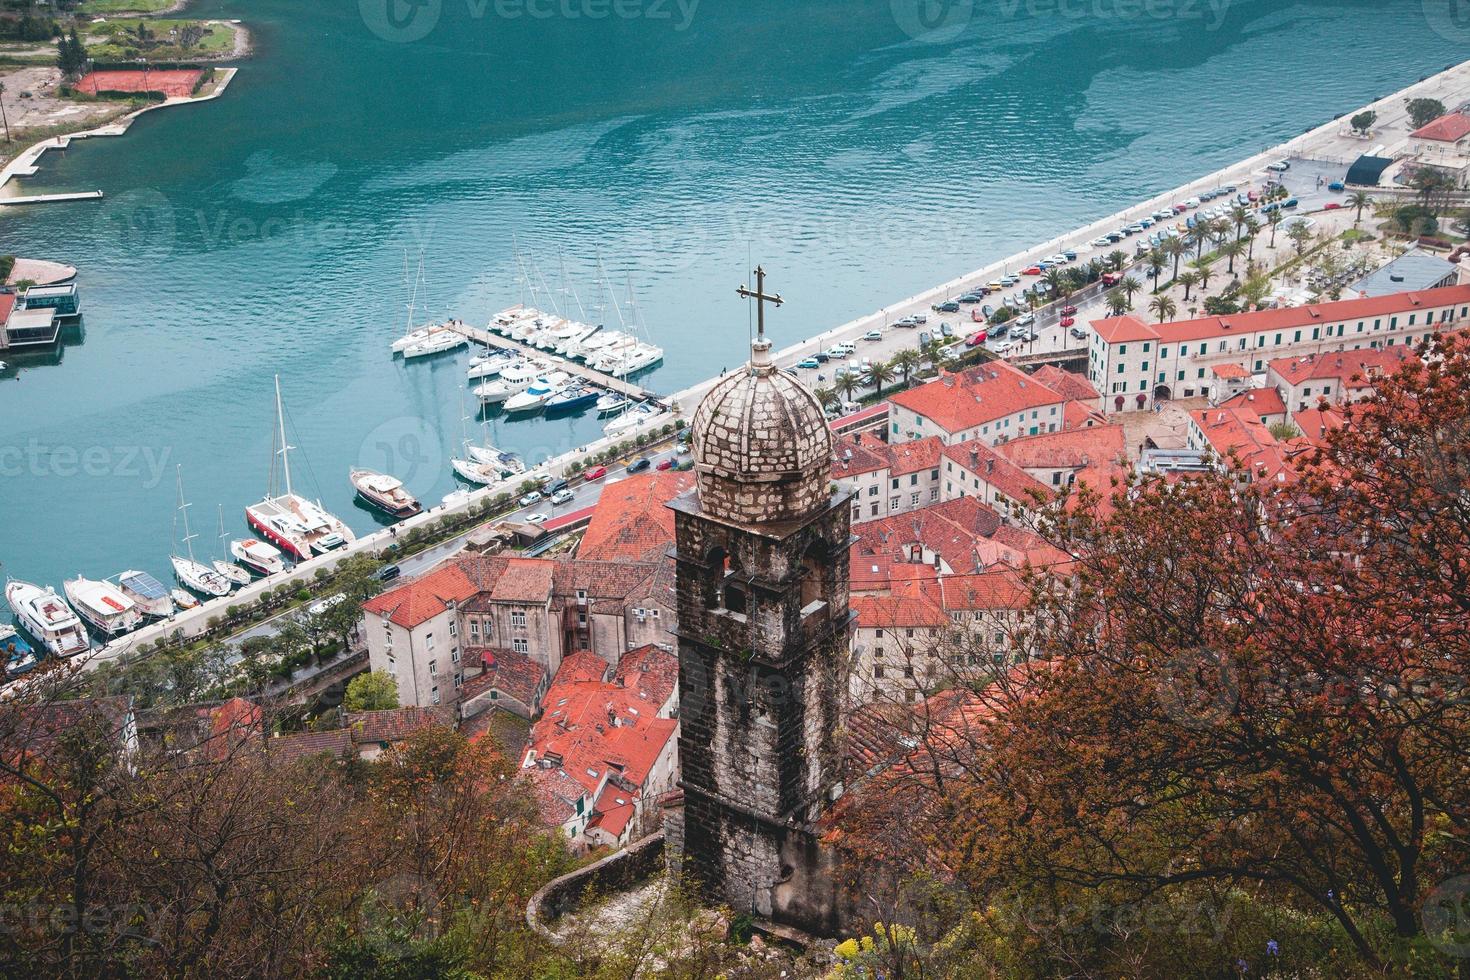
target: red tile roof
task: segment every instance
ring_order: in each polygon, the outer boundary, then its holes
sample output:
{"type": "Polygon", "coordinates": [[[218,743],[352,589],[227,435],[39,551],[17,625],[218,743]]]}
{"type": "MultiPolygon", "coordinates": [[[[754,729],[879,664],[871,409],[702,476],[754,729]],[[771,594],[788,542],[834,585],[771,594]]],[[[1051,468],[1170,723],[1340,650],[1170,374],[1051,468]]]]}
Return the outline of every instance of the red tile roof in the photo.
{"type": "Polygon", "coordinates": [[[1306,409],[1294,413],[1292,420],[1302,434],[1303,438],[1313,445],[1322,446],[1326,444],[1326,436],[1330,431],[1341,428],[1347,423],[1344,413],[1336,409],[1306,409]]]}
{"type": "Polygon", "coordinates": [[[1217,456],[1223,461],[1232,461],[1255,482],[1285,483],[1294,480],[1295,474],[1288,463],[1286,447],[1282,446],[1257,417],[1243,410],[1221,407],[1190,411],[1190,416],[1202,432],[1217,456]]]}
{"type": "MultiPolygon", "coordinates": [[[[1053,490],[1033,477],[981,439],[976,439],[945,447],[944,455],[992,486],[1015,503],[1034,507],[1036,494],[1046,501],[1053,495],[1053,490]]],[[[971,486],[965,488],[969,493],[975,489],[971,486]]]]}
{"type": "Polygon", "coordinates": [[[511,602],[544,603],[552,597],[556,561],[549,559],[514,558],[509,560],[490,591],[491,598],[496,601],[511,602]]]}
{"type": "Polygon", "coordinates": [[[675,497],[694,486],[693,472],[669,470],[643,473],[615,482],[604,488],[579,546],[578,557],[583,558],[619,561],[662,560],[665,552],[673,543],[673,515],[665,505],[675,497]]]}
{"type": "Polygon", "coordinates": [[[1123,343],[1157,339],[1158,333],[1154,326],[1147,323],[1131,313],[1120,316],[1091,321],[1090,326],[1108,344],[1123,343]]]}
{"type": "Polygon", "coordinates": [[[1063,413],[1064,427],[1070,429],[1091,427],[1097,425],[1107,424],[1107,418],[1095,409],[1095,403],[1090,403],[1074,400],[1066,403],[1063,407],[1063,413]]]}
{"type": "Polygon", "coordinates": [[[850,601],[850,607],[857,615],[857,625],[861,628],[873,629],[878,628],[941,628],[947,626],[949,621],[943,610],[920,594],[899,596],[853,595],[850,601]]]}
{"type": "Polygon", "coordinates": [[[271,759],[288,764],[305,759],[324,755],[339,759],[347,758],[353,753],[353,741],[350,732],[344,728],[321,732],[309,732],[276,736],[265,740],[265,750],[271,759]]]}
{"type": "Polygon", "coordinates": [[[1032,409],[1061,404],[1066,399],[1042,383],[1002,361],[993,361],[959,373],[946,373],[934,381],[893,395],[890,401],[935,423],[947,432],[953,433],[1032,409]]]}
{"type": "Polygon", "coordinates": [[[1223,379],[1244,379],[1249,377],[1250,373],[1241,365],[1234,363],[1214,364],[1211,369],[1214,376],[1223,379]]]}
{"type": "MultiPolygon", "coordinates": [[[[997,447],[998,452],[1025,470],[1070,470],[1076,490],[1086,485],[1100,496],[1096,506],[1104,513],[1110,510],[1113,496],[1122,491],[1127,482],[1129,469],[1124,428],[1120,425],[1110,424],[1021,437],[997,447]]],[[[1067,502],[1068,507],[1075,506],[1080,499],[1074,492],[1067,502]]]]}
{"type": "Polygon", "coordinates": [[[679,673],[679,661],[676,655],[654,644],[649,644],[626,652],[619,661],[613,676],[613,682],[625,688],[634,690],[639,697],[661,705],[667,702],[677,689],[679,673]]]}
{"type": "Polygon", "coordinates": [[[3,327],[8,320],[16,302],[16,295],[12,293],[0,293],[0,327],[3,327]]]}
{"type": "Polygon", "coordinates": [[[1029,592],[1015,571],[1002,570],[975,574],[946,576],[939,583],[944,610],[948,612],[1003,609],[1012,610],[1025,608],[1029,602],[1029,592]]]}
{"type": "Polygon", "coordinates": [[[603,682],[607,676],[611,666],[607,661],[588,650],[580,650],[572,653],[563,659],[554,679],[554,683],[574,683],[603,682]]]}
{"type": "Polygon", "coordinates": [[[476,594],[478,590],[457,560],[440,565],[428,574],[373,597],[363,604],[364,612],[384,616],[397,625],[412,629],[476,594]]]}
{"type": "Polygon", "coordinates": [[[834,443],[833,479],[839,479],[887,469],[893,477],[932,469],[938,466],[943,444],[938,436],[930,436],[909,442],[890,444],[868,433],[861,433],[853,436],[839,437],[834,443]]]}
{"type": "Polygon", "coordinates": [[[445,705],[425,707],[412,706],[403,708],[345,713],[346,727],[356,743],[390,744],[407,738],[423,729],[434,726],[454,727],[456,719],[455,708],[445,705]]]}
{"type": "Polygon", "coordinates": [[[546,677],[546,669],[525,654],[505,649],[482,649],[467,652],[469,657],[479,659],[485,668],[482,674],[466,682],[461,691],[461,699],[466,700],[493,688],[519,701],[533,711],[537,708],[536,696],[546,677]]]}
{"type": "Polygon", "coordinates": [[[1470,117],[1458,112],[1452,112],[1438,118],[1411,133],[1411,137],[1446,142],[1457,142],[1470,133],[1470,117]]]}
{"type": "Polygon", "coordinates": [[[1047,364],[1039,367],[1031,376],[1067,399],[1096,403],[1099,393],[1089,380],[1081,375],[1066,371],[1054,365],[1047,364]]]}
{"type": "Polygon", "coordinates": [[[1258,419],[1262,417],[1286,414],[1286,407],[1278,389],[1274,387],[1248,389],[1222,403],[1219,407],[1234,410],[1238,410],[1258,419]]]}
{"type": "Polygon", "coordinates": [[[1385,348],[1323,353],[1314,355],[1273,359],[1267,367],[1287,383],[1294,386],[1308,381],[1323,380],[1337,380],[1345,387],[1372,388],[1373,379],[1394,373],[1407,363],[1420,361],[1418,355],[1404,345],[1385,348]]]}
{"type": "Polygon", "coordinates": [[[1447,306],[1470,304],[1470,285],[1457,285],[1421,291],[1391,294],[1382,296],[1202,318],[1165,324],[1157,328],[1160,342],[1203,340],[1227,336],[1240,336],[1262,331],[1281,330],[1359,319],[1366,319],[1447,306]]]}

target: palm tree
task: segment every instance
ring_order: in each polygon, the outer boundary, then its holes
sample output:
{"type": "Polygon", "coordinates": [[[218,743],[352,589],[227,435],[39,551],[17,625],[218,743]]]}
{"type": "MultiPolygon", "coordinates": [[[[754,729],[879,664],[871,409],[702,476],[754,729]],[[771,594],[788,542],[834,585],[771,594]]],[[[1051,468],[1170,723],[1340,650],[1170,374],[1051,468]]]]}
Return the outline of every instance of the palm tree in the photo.
{"type": "Polygon", "coordinates": [[[1177,279],[1179,272],[1179,266],[1180,260],[1187,250],[1188,246],[1183,239],[1177,236],[1172,236],[1166,239],[1162,247],[1166,255],[1172,258],[1174,266],[1172,276],[1177,279]]]}
{"type": "Polygon", "coordinates": [[[1154,246],[1148,251],[1146,259],[1149,277],[1153,280],[1153,288],[1156,292],[1158,286],[1158,279],[1162,272],[1163,265],[1166,261],[1166,254],[1160,246],[1154,246]]]}
{"type": "Polygon", "coordinates": [[[904,385],[908,385],[912,373],[920,367],[923,361],[923,356],[919,351],[912,348],[904,348],[895,354],[889,363],[893,368],[901,373],[904,385]]]}
{"type": "Polygon", "coordinates": [[[1202,291],[1208,288],[1208,284],[1213,272],[1210,262],[1203,260],[1198,260],[1191,265],[1197,272],[1198,278],[1202,291]]]}
{"type": "Polygon", "coordinates": [[[1361,220],[1361,215],[1364,208],[1369,206],[1373,203],[1373,199],[1367,191],[1361,190],[1353,192],[1348,199],[1348,205],[1355,208],[1356,212],[1354,226],[1357,227],[1361,220]]]}
{"type": "Polygon", "coordinates": [[[1176,278],[1176,283],[1184,288],[1185,292],[1183,298],[1187,303],[1190,297],[1190,292],[1200,281],[1199,274],[1193,271],[1186,271],[1176,278]]]}
{"type": "Polygon", "coordinates": [[[1159,323],[1163,323],[1167,319],[1172,320],[1177,314],[1177,305],[1173,299],[1167,295],[1162,294],[1156,297],[1149,303],[1149,308],[1158,318],[1159,323]]]}
{"type": "Polygon", "coordinates": [[[862,386],[856,374],[848,373],[836,379],[835,384],[835,388],[841,395],[844,401],[851,401],[854,393],[862,386]]]}
{"type": "Polygon", "coordinates": [[[1298,257],[1303,255],[1312,237],[1311,231],[1302,221],[1292,225],[1287,234],[1293,245],[1298,257]]]}
{"type": "Polygon", "coordinates": [[[1247,243],[1237,238],[1226,243],[1219,248],[1219,254],[1228,258],[1227,274],[1234,276],[1233,264],[1235,260],[1244,254],[1247,248],[1247,243]]]}
{"type": "Polygon", "coordinates": [[[873,363],[869,369],[869,377],[875,388],[876,396],[881,399],[884,383],[890,383],[897,377],[894,369],[888,362],[878,361],[873,363]]]}
{"type": "Polygon", "coordinates": [[[1277,228],[1283,219],[1283,216],[1280,210],[1274,210],[1267,214],[1267,221],[1271,228],[1271,232],[1270,247],[1274,249],[1276,233],[1277,228]]]}
{"type": "Polygon", "coordinates": [[[1253,216],[1247,219],[1245,226],[1245,230],[1247,246],[1247,252],[1246,257],[1248,262],[1252,260],[1254,241],[1262,226],[1260,222],[1253,216]]]}
{"type": "Polygon", "coordinates": [[[1106,305],[1111,316],[1120,316],[1128,310],[1129,304],[1127,299],[1122,295],[1121,291],[1115,290],[1107,293],[1106,305]]]}
{"type": "Polygon", "coordinates": [[[817,399],[824,410],[833,410],[840,407],[841,398],[832,387],[820,386],[813,391],[813,394],[817,399]]]}
{"type": "Polygon", "coordinates": [[[1048,287],[1049,293],[1053,298],[1059,296],[1066,280],[1062,270],[1058,266],[1047,270],[1041,279],[1041,283],[1048,287]]]}
{"type": "Polygon", "coordinates": [[[1120,271],[1125,265],[1127,261],[1127,254],[1121,250],[1115,250],[1106,255],[1106,260],[1110,266],[1112,271],[1120,271]]]}
{"type": "Polygon", "coordinates": [[[1237,203],[1230,209],[1229,218],[1233,225],[1236,239],[1238,240],[1241,236],[1241,230],[1246,223],[1250,216],[1250,212],[1248,208],[1243,205],[1237,203]]]}
{"type": "Polygon", "coordinates": [[[1124,293],[1131,309],[1134,294],[1141,290],[1142,284],[1134,277],[1130,275],[1125,277],[1119,282],[1119,287],[1124,293]]]}

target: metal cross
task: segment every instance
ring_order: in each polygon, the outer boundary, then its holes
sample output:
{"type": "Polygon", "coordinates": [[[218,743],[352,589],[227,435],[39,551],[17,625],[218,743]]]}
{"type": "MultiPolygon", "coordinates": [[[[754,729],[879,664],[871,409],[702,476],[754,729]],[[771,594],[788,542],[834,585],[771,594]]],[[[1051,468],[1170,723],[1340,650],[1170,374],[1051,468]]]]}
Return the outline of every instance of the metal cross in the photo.
{"type": "Polygon", "coordinates": [[[764,280],[765,274],[762,266],[757,266],[754,272],[756,279],[756,287],[753,291],[743,284],[737,289],[737,294],[744,298],[757,300],[757,327],[759,340],[764,340],[764,304],[768,301],[779,307],[783,301],[779,294],[768,294],[764,292],[764,280]]]}

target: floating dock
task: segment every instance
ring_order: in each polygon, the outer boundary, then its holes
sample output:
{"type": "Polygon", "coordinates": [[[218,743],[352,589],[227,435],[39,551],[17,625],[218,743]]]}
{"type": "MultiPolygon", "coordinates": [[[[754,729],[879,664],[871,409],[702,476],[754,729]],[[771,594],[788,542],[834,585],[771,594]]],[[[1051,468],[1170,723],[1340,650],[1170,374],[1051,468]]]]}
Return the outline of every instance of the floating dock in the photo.
{"type": "Polygon", "coordinates": [[[99,189],[92,191],[33,195],[9,197],[0,197],[0,205],[24,205],[86,200],[94,200],[103,198],[103,191],[99,189]]]}
{"type": "Polygon", "coordinates": [[[462,323],[445,324],[448,328],[466,337],[472,342],[518,353],[528,358],[554,361],[559,369],[580,377],[598,386],[634,399],[643,400],[656,400],[659,396],[650,390],[575,362],[560,355],[531,346],[482,328],[478,328],[462,323]]]}

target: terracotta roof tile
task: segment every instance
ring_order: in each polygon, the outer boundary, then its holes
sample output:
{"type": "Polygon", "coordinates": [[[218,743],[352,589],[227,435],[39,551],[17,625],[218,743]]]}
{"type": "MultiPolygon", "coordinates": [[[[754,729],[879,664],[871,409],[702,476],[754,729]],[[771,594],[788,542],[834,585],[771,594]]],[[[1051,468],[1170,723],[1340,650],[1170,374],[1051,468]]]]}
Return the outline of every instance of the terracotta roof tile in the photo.
{"type": "Polygon", "coordinates": [[[1420,357],[1406,346],[1385,347],[1385,348],[1323,353],[1314,355],[1273,359],[1268,364],[1268,368],[1285,382],[1294,386],[1309,381],[1337,380],[1345,387],[1371,387],[1375,378],[1395,373],[1407,363],[1419,363],[1420,357]]]}
{"type": "Polygon", "coordinates": [[[450,607],[450,603],[460,603],[474,595],[478,591],[457,560],[440,565],[425,575],[373,597],[362,605],[365,612],[383,616],[399,626],[411,629],[435,617],[450,607]]]}
{"type": "Polygon", "coordinates": [[[613,682],[625,688],[635,691],[640,698],[662,705],[667,702],[677,689],[679,674],[679,660],[675,654],[654,644],[648,644],[625,653],[620,659],[613,676],[613,682]]]}
{"type": "Polygon", "coordinates": [[[1411,133],[1411,137],[1446,142],[1457,142],[1470,134],[1470,118],[1457,111],[1441,116],[1411,133]]]}
{"type": "Polygon", "coordinates": [[[893,395],[889,401],[934,422],[949,433],[965,430],[1030,409],[1060,404],[1066,400],[1055,391],[1003,361],[993,361],[960,373],[946,373],[934,381],[893,395]]]}
{"type": "Polygon", "coordinates": [[[1286,414],[1286,407],[1278,389],[1273,386],[1255,389],[1248,389],[1222,403],[1217,407],[1238,411],[1257,418],[1286,414]]]}
{"type": "Polygon", "coordinates": [[[453,727],[457,718],[454,707],[444,705],[427,707],[411,707],[351,713],[345,713],[346,727],[355,742],[389,744],[405,739],[423,729],[437,725],[453,727]]]}
{"type": "Polygon", "coordinates": [[[617,561],[661,560],[673,541],[673,513],[665,505],[675,497],[694,486],[693,473],[671,470],[642,473],[613,483],[604,488],[581,540],[577,556],[583,558],[617,561]]]}
{"type": "Polygon", "coordinates": [[[525,654],[505,649],[478,649],[467,651],[467,657],[479,659],[485,670],[464,684],[460,692],[460,700],[468,700],[492,689],[501,691],[525,705],[533,711],[537,708],[536,695],[546,677],[546,669],[525,654]]]}
{"type": "Polygon", "coordinates": [[[1096,402],[1099,397],[1099,393],[1089,380],[1082,375],[1064,370],[1054,365],[1047,364],[1039,367],[1031,376],[1065,398],[1071,400],[1096,402]]]}

